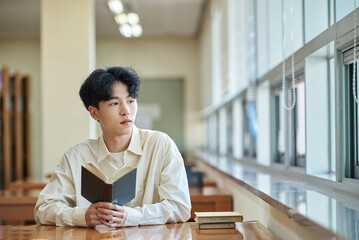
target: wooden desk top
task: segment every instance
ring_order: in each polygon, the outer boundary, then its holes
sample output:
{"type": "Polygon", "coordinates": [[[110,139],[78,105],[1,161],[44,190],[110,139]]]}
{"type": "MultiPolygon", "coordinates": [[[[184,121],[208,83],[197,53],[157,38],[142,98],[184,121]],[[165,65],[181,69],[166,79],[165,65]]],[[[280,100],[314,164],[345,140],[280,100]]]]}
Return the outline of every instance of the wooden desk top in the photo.
{"type": "Polygon", "coordinates": [[[89,239],[87,240],[96,239],[161,239],[165,240],[170,239],[192,240],[209,239],[214,239],[218,240],[223,239],[249,239],[253,240],[260,239],[278,239],[260,223],[255,221],[256,222],[250,222],[236,223],[236,229],[199,230],[196,222],[173,224],[159,225],[132,227],[112,229],[104,228],[98,230],[91,228],[78,228],[66,227],[44,226],[37,225],[25,226],[0,226],[0,240],[5,239],[89,239]]]}

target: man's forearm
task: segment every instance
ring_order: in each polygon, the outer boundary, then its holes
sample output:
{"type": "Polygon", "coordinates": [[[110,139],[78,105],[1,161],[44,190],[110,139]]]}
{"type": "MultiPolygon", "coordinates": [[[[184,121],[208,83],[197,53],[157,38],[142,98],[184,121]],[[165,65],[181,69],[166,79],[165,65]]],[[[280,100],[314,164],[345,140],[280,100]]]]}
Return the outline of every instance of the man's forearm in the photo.
{"type": "Polygon", "coordinates": [[[145,204],[141,207],[135,207],[133,208],[124,206],[127,213],[127,219],[124,226],[148,225],[184,222],[188,220],[190,216],[190,206],[187,206],[180,204],[167,200],[164,200],[159,203],[151,204],[145,204]]]}
{"type": "Polygon", "coordinates": [[[87,227],[85,216],[86,211],[88,207],[81,207],[83,208],[75,207],[69,207],[64,205],[60,203],[45,203],[37,205],[35,209],[35,219],[37,223],[47,225],[66,226],[70,226],[87,227]]]}

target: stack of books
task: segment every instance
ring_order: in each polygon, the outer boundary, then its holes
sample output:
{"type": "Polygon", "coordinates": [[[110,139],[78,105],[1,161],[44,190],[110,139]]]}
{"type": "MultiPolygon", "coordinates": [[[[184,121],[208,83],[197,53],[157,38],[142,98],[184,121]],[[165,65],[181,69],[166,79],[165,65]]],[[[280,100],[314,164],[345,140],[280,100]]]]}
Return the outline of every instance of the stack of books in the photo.
{"type": "Polygon", "coordinates": [[[242,222],[243,220],[243,216],[237,212],[195,212],[195,216],[194,220],[198,223],[199,229],[232,229],[236,227],[235,222],[242,222]]]}

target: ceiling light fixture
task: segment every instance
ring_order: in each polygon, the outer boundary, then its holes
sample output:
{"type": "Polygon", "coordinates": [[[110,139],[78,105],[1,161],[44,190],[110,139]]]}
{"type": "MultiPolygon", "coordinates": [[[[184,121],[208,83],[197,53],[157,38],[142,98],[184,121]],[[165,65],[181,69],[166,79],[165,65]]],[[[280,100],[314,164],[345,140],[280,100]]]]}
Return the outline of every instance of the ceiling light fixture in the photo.
{"type": "Polygon", "coordinates": [[[133,33],[132,35],[132,27],[128,24],[123,24],[125,25],[121,25],[119,28],[119,29],[121,33],[124,37],[128,38],[132,37],[133,33]]]}
{"type": "Polygon", "coordinates": [[[137,37],[141,36],[143,31],[138,14],[133,12],[129,12],[128,9],[128,5],[124,6],[121,0],[109,0],[108,5],[111,11],[114,15],[114,18],[119,27],[119,30],[122,35],[123,36],[127,38],[133,37],[137,37]]]}
{"type": "Polygon", "coordinates": [[[132,30],[133,36],[137,37],[141,36],[143,29],[142,31],[142,26],[138,24],[136,24],[132,26],[132,30]]]}
{"type": "Polygon", "coordinates": [[[122,13],[120,14],[115,16],[115,20],[118,25],[123,25],[128,23],[128,18],[126,13],[122,13]]]}
{"type": "Polygon", "coordinates": [[[133,25],[138,24],[139,22],[139,18],[138,14],[134,13],[128,13],[128,23],[132,24],[133,25]]]}
{"type": "Polygon", "coordinates": [[[123,12],[124,8],[122,2],[119,0],[109,0],[108,3],[108,5],[113,14],[119,14],[123,12]]]}

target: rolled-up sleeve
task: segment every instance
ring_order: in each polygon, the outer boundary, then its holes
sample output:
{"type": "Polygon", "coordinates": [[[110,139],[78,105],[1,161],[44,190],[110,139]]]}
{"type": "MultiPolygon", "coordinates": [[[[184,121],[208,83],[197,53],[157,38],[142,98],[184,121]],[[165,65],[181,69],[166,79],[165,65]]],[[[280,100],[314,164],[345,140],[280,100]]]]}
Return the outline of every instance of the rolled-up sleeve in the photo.
{"type": "Polygon", "coordinates": [[[76,206],[76,195],[72,173],[66,155],[64,155],[57,167],[46,187],[41,191],[34,209],[35,219],[38,224],[62,226],[79,226],[85,227],[87,226],[85,218],[85,214],[88,208],[89,207],[80,207],[76,206]]]}
{"type": "Polygon", "coordinates": [[[161,172],[160,173],[158,191],[159,202],[151,204],[143,204],[142,206],[132,207],[124,207],[127,213],[127,219],[125,223],[125,226],[160,224],[181,222],[185,222],[190,218],[191,206],[190,198],[189,194],[188,183],[183,160],[175,144],[172,139],[168,138],[166,143],[167,147],[165,147],[163,155],[161,172]]]}

